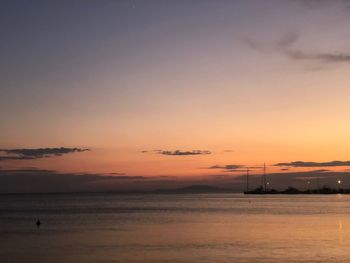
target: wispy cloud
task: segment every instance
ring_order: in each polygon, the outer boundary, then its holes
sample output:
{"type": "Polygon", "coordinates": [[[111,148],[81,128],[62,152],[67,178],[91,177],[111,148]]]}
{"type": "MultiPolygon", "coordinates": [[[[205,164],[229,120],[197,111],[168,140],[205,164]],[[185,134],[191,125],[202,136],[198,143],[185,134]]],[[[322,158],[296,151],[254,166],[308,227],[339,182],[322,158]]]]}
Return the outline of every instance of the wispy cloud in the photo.
{"type": "Polygon", "coordinates": [[[211,154],[211,152],[207,150],[192,150],[188,151],[176,150],[172,151],[168,150],[157,150],[156,152],[163,155],[176,156],[196,155],[206,155],[211,154]]]}
{"type": "Polygon", "coordinates": [[[264,44],[258,41],[248,38],[244,39],[243,42],[249,47],[259,52],[269,53],[274,52],[278,53],[290,59],[298,61],[306,61],[315,62],[323,64],[327,64],[346,63],[350,62],[350,52],[342,51],[324,52],[308,51],[299,49],[295,45],[298,40],[299,40],[300,36],[297,32],[289,32],[278,41],[272,44],[264,44]]]}
{"type": "Polygon", "coordinates": [[[321,162],[310,162],[300,161],[296,161],[294,162],[278,163],[274,165],[276,166],[280,166],[299,167],[335,167],[346,166],[350,166],[350,161],[339,161],[321,162]]]}
{"type": "Polygon", "coordinates": [[[306,60],[319,62],[324,63],[345,63],[350,62],[350,53],[346,52],[323,53],[316,53],[308,52],[292,49],[288,49],[284,50],[281,50],[285,55],[292,59],[297,60],[306,60]]]}
{"type": "Polygon", "coordinates": [[[62,147],[58,148],[33,148],[11,149],[0,149],[0,161],[9,160],[30,160],[44,158],[61,156],[67,154],[71,153],[80,152],[90,151],[90,149],[84,148],[71,148],[62,147]]]}

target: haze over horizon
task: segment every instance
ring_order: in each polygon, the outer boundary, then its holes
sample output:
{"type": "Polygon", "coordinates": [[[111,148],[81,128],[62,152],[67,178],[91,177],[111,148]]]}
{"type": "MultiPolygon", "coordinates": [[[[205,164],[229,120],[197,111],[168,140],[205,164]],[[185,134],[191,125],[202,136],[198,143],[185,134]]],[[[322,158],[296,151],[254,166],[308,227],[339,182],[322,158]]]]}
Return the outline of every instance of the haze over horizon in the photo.
{"type": "Polygon", "coordinates": [[[205,184],[231,187],[236,190],[242,189],[247,168],[259,180],[263,164],[267,163],[267,171],[275,188],[291,185],[303,187],[307,182],[321,179],[323,183],[333,186],[340,177],[344,187],[350,187],[347,177],[350,171],[349,138],[350,89],[348,88],[350,59],[350,1],[307,0],[165,1],[124,0],[119,1],[2,1],[0,11],[0,53],[2,60],[0,68],[0,128],[0,192],[93,191],[108,190],[174,188],[194,184],[205,184]]]}

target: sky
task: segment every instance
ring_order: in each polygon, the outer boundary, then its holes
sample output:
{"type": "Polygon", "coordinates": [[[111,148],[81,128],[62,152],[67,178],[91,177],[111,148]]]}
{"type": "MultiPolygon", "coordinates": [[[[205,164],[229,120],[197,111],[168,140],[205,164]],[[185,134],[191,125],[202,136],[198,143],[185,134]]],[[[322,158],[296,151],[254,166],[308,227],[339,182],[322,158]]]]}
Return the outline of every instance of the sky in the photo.
{"type": "Polygon", "coordinates": [[[237,190],[242,188],[243,177],[248,167],[251,174],[260,176],[264,162],[270,175],[275,178],[275,187],[281,187],[290,184],[302,186],[309,180],[322,177],[331,185],[341,177],[345,184],[350,166],[349,88],[350,44],[350,0],[321,0],[149,1],[134,0],[116,1],[27,1],[5,0],[0,3],[0,95],[0,179],[3,183],[0,192],[67,191],[171,188],[196,183],[231,186],[237,190]]]}

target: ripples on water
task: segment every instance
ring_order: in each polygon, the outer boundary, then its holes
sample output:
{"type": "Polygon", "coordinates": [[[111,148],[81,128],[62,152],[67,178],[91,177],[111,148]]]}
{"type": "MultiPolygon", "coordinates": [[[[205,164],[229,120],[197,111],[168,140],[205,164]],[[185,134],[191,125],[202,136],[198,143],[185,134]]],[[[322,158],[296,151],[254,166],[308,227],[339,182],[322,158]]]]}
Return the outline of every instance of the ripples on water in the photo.
{"type": "Polygon", "coordinates": [[[346,195],[319,196],[315,195],[309,196],[245,196],[238,194],[179,195],[126,195],[104,194],[54,194],[50,195],[0,195],[0,262],[132,262],[202,262],[350,262],[350,196],[346,195]],[[34,223],[38,217],[42,220],[42,225],[38,230],[34,223]]]}

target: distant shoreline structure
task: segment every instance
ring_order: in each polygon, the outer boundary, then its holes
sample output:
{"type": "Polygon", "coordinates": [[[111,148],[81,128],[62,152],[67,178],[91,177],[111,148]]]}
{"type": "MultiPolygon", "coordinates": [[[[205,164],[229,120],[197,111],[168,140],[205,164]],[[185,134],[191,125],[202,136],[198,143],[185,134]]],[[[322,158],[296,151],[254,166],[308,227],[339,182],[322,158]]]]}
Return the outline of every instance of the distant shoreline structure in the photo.
{"type": "MultiPolygon", "coordinates": [[[[269,189],[270,183],[267,177],[266,170],[266,165],[264,162],[263,167],[263,173],[261,176],[261,186],[260,186],[253,190],[249,190],[249,168],[247,168],[246,173],[246,190],[242,193],[246,194],[257,195],[265,195],[284,194],[288,195],[303,194],[307,195],[310,194],[350,194],[350,189],[344,189],[340,187],[342,182],[339,178],[337,182],[338,184],[338,188],[332,188],[326,185],[319,187],[319,182],[317,182],[318,188],[314,189],[300,190],[294,187],[290,186],[284,190],[269,189]]],[[[310,186],[310,180],[307,185],[310,186]]]]}
{"type": "Polygon", "coordinates": [[[281,191],[273,189],[264,189],[263,187],[259,187],[253,190],[245,191],[244,190],[244,194],[249,195],[264,195],[285,194],[289,195],[298,194],[350,194],[350,189],[336,189],[328,187],[325,186],[325,187],[318,189],[299,190],[299,189],[293,187],[289,187],[286,189],[281,191]]]}

